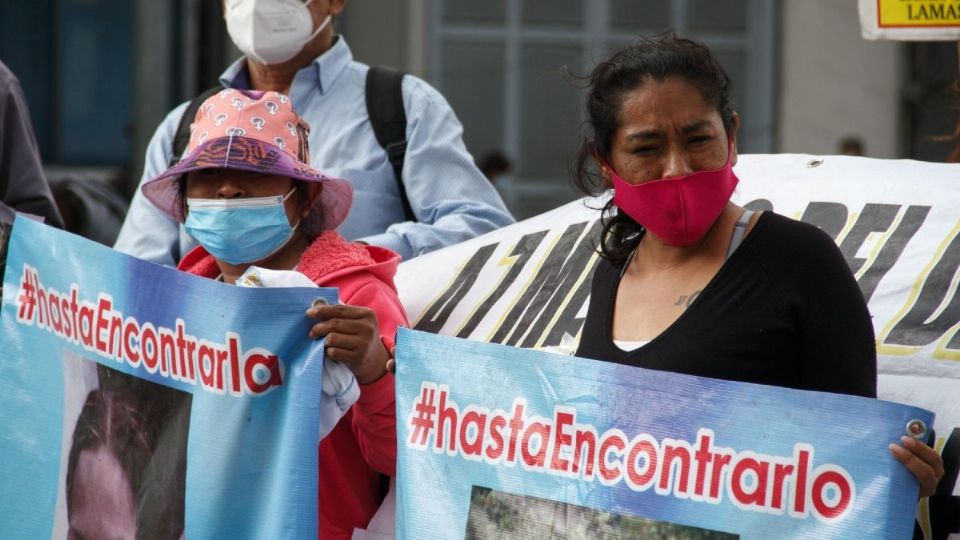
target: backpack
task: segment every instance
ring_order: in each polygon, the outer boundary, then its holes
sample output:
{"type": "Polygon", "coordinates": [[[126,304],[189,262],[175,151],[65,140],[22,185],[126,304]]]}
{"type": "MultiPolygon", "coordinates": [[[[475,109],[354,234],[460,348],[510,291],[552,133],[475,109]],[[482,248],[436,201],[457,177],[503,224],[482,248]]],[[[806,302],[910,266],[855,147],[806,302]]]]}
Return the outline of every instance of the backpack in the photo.
{"type": "MultiPolygon", "coordinates": [[[[380,66],[372,66],[367,73],[365,88],[365,97],[368,115],[378,142],[386,152],[392,167],[402,203],[406,221],[416,221],[402,178],[402,172],[407,144],[406,137],[406,118],[403,104],[402,85],[404,73],[388,67],[380,66]]],[[[190,137],[190,126],[203,102],[224,88],[218,85],[203,92],[191,100],[179,122],[173,142],[171,166],[177,163],[188,145],[190,137]]]]}

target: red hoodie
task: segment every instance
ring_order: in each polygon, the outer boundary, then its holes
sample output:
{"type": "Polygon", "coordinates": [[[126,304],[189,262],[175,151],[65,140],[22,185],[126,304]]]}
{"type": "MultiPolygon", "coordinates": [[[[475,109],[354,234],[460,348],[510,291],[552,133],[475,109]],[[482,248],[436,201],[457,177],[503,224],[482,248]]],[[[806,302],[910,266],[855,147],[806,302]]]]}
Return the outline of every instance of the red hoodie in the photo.
{"type": "MultiPolygon", "coordinates": [[[[360,398],[319,445],[319,534],[319,538],[350,538],[355,527],[364,529],[379,506],[381,495],[380,474],[396,476],[396,428],[394,382],[393,375],[388,373],[373,383],[361,386],[360,398]]],[[[316,238],[303,254],[296,269],[320,286],[338,288],[340,301],[345,304],[368,307],[376,313],[381,339],[388,348],[392,347],[397,328],[407,324],[405,313],[399,300],[393,280],[400,258],[397,254],[385,248],[348,243],[335,231],[326,231],[316,238]]],[[[214,279],[221,273],[213,257],[200,246],[185,256],[178,266],[180,270],[214,279]]]]}

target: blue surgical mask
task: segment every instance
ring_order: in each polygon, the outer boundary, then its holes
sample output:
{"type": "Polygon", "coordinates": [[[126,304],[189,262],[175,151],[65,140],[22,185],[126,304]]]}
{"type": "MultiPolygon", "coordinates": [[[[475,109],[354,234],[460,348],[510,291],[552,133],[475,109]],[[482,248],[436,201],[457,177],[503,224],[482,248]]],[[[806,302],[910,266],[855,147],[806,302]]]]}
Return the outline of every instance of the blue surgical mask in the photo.
{"type": "Polygon", "coordinates": [[[215,258],[234,265],[260,261],[274,254],[287,244],[293,236],[296,226],[291,226],[287,218],[284,202],[295,192],[292,188],[285,196],[227,199],[201,199],[187,198],[188,214],[184,224],[186,231],[192,236],[215,258]]]}

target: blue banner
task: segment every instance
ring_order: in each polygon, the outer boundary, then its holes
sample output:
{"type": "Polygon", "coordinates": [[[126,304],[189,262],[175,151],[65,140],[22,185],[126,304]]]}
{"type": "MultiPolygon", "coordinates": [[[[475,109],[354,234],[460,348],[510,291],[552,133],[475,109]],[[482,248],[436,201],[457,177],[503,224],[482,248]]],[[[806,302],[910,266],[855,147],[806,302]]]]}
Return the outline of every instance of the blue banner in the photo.
{"type": "Polygon", "coordinates": [[[397,348],[398,490],[398,539],[603,537],[608,538],[910,538],[917,504],[917,483],[910,473],[892,457],[888,449],[916,420],[932,426],[933,414],[922,409],[879,400],[693,377],[400,329],[397,348]]]}
{"type": "Polygon", "coordinates": [[[140,530],[138,537],[311,538],[317,534],[317,451],[323,346],[306,335],[312,322],[303,314],[314,298],[337,302],[334,289],[271,289],[241,288],[134,259],[67,233],[18,217],[13,229],[3,284],[0,374],[0,536],[11,538],[64,538],[70,528],[80,537],[125,537],[140,530]]]}

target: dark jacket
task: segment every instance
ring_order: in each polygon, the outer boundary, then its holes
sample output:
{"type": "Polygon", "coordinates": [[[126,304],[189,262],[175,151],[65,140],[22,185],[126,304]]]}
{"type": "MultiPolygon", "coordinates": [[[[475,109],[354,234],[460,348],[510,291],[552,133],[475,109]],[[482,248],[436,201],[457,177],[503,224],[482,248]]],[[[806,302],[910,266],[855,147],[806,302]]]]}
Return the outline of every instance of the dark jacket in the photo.
{"type": "Polygon", "coordinates": [[[42,217],[47,224],[62,228],[62,221],[41,167],[41,162],[25,99],[18,78],[0,61],[0,238],[3,242],[0,255],[5,255],[6,240],[16,212],[23,212],[42,217]]]}

